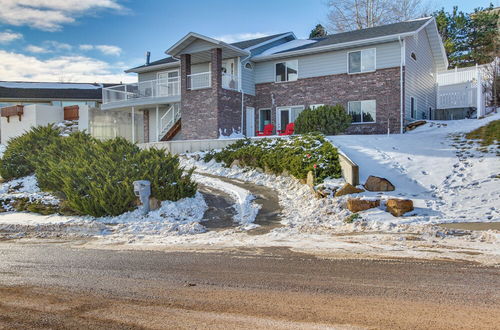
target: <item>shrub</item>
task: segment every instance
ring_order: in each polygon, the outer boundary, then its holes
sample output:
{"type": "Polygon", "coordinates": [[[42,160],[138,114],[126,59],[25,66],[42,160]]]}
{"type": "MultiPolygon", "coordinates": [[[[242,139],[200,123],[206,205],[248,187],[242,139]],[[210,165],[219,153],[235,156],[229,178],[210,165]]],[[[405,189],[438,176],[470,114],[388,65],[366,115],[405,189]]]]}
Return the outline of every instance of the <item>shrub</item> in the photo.
{"type": "Polygon", "coordinates": [[[341,177],[341,170],[339,162],[337,149],[321,135],[317,134],[309,134],[301,136],[293,136],[289,138],[273,139],[266,138],[257,140],[243,139],[232,144],[218,152],[213,152],[206,154],[204,160],[208,162],[213,159],[218,162],[222,162],[226,166],[230,166],[234,160],[238,160],[242,166],[246,166],[254,168],[261,168],[279,175],[286,172],[299,179],[306,179],[309,171],[315,172],[316,182],[321,182],[328,177],[337,178],[341,177]]]}
{"type": "MultiPolygon", "coordinates": [[[[67,213],[73,211],[94,216],[119,215],[134,208],[137,198],[133,192],[133,180],[149,180],[151,184],[151,196],[161,201],[166,200],[175,201],[185,197],[193,197],[198,186],[191,180],[192,170],[184,174],[184,169],[180,166],[178,157],[168,154],[160,150],[141,150],[135,145],[121,138],[104,141],[96,140],[87,133],[75,132],[66,137],[60,136],[58,130],[50,126],[35,128],[21,136],[10,141],[0,168],[2,174],[7,179],[29,175],[34,172],[40,188],[55,194],[63,200],[61,210],[67,213]]],[[[57,210],[48,210],[37,205],[17,204],[33,211],[47,212],[57,210]]]]}
{"type": "Polygon", "coordinates": [[[332,106],[324,105],[313,110],[308,108],[301,112],[295,122],[295,132],[299,134],[318,132],[328,135],[336,135],[344,132],[349,126],[351,122],[351,117],[345,110],[343,106],[339,105],[332,106]]]}
{"type": "Polygon", "coordinates": [[[45,150],[44,156],[40,161],[36,173],[40,188],[44,190],[61,193],[66,200],[69,207],[81,213],[95,216],[118,215],[135,208],[134,204],[137,199],[133,192],[133,180],[151,180],[151,196],[159,200],[170,200],[175,201],[185,197],[192,197],[196,191],[196,185],[191,179],[192,170],[185,175],[177,157],[160,150],[141,150],[135,145],[121,138],[104,141],[96,140],[84,133],[76,133],[58,141],[45,150]]]}
{"type": "Polygon", "coordinates": [[[0,175],[6,180],[17,178],[29,175],[35,172],[35,164],[47,146],[51,145],[54,141],[58,139],[60,132],[52,125],[33,128],[23,135],[11,139],[4,153],[3,158],[0,164],[0,175]]]}

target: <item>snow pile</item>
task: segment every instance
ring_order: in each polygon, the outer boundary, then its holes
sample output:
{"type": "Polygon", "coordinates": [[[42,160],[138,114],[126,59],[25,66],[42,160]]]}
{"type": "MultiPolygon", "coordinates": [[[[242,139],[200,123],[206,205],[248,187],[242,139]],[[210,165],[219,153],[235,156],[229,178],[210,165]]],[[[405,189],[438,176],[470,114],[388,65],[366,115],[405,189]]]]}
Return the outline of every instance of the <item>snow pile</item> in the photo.
{"type": "MultiPolygon", "coordinates": [[[[13,180],[0,184],[0,201],[11,200],[13,199],[26,198],[31,202],[39,202],[43,204],[50,205],[58,205],[60,202],[60,200],[54,196],[48,193],[40,191],[37,182],[36,177],[33,175],[13,180]]],[[[7,210],[11,206],[4,204],[4,206],[7,210]]]]}
{"type": "Polygon", "coordinates": [[[219,139],[237,139],[246,137],[240,132],[240,131],[232,129],[231,133],[228,134],[227,129],[221,130],[223,129],[219,129],[219,139]]]}
{"type": "Polygon", "coordinates": [[[201,194],[197,193],[193,198],[185,198],[175,202],[169,201],[163,201],[159,209],[152,211],[145,215],[141,215],[141,210],[137,209],[114,217],[106,217],[96,218],[95,221],[109,225],[116,225],[113,230],[112,239],[116,239],[124,236],[129,237],[140,238],[144,235],[152,235],[161,236],[176,235],[197,234],[205,231],[205,228],[199,223],[202,219],[207,206],[201,194]]]}
{"type": "Polygon", "coordinates": [[[196,182],[221,190],[231,195],[237,203],[234,206],[236,213],[236,220],[239,224],[244,226],[244,229],[249,229],[254,227],[257,225],[251,225],[254,221],[261,206],[252,202],[255,198],[249,191],[232,184],[213,178],[201,175],[195,174],[192,177],[196,182]]]}
{"type": "Polygon", "coordinates": [[[0,144],[0,159],[3,158],[3,155],[7,147],[5,146],[7,145],[0,144]]]}

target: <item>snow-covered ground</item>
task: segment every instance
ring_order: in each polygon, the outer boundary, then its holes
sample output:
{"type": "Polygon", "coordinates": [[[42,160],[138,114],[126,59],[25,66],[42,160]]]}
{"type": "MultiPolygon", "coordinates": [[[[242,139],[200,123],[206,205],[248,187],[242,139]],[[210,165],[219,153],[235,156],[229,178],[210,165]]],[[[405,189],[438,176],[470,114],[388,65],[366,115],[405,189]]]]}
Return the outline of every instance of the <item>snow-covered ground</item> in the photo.
{"type": "MultiPolygon", "coordinates": [[[[360,218],[349,224],[345,220],[351,213],[344,207],[348,196],[336,198],[315,198],[308,187],[289,177],[276,176],[249,169],[226,168],[215,162],[205,163],[190,155],[182,158],[182,166],[197,168],[197,172],[227,177],[266,186],[277,191],[282,209],[282,227],[263,235],[247,235],[246,230],[255,218],[257,207],[250,192],[219,180],[196,174],[194,180],[226,192],[235,199],[236,219],[242,226],[221,231],[208,231],[199,223],[207,206],[200,196],[175,203],[164,202],[161,209],[143,217],[136,210],[118,217],[94,219],[73,217],[70,222],[91,228],[90,232],[99,239],[86,244],[90,247],[154,249],[196,249],[203,250],[230,247],[248,247],[281,246],[326,256],[368,256],[466,259],[491,264],[500,264],[500,233],[494,230],[478,231],[446,230],[434,224],[446,222],[500,222],[500,188],[498,176],[500,172],[500,159],[493,148],[487,153],[476,150],[477,145],[465,142],[460,135],[499,118],[498,114],[481,120],[446,121],[442,123],[432,122],[404,135],[336,136],[328,138],[360,166],[360,177],[362,184],[370,174],[385,177],[396,186],[396,191],[385,193],[365,192],[357,195],[366,198],[380,198],[384,200],[390,197],[411,198],[415,203],[416,209],[403,217],[396,218],[384,211],[384,203],[378,208],[360,212],[360,218]]],[[[0,224],[7,219],[12,214],[0,214],[0,224]]],[[[2,186],[0,191],[9,191],[2,186]]],[[[61,221],[59,216],[53,220],[61,221]]]]}

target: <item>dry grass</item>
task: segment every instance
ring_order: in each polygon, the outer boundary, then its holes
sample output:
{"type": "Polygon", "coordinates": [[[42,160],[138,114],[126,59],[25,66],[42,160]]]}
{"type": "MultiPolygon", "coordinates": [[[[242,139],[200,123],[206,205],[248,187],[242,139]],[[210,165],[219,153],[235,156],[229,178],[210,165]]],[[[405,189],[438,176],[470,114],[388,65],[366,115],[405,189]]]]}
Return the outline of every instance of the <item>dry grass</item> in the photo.
{"type": "Polygon", "coordinates": [[[480,140],[480,144],[483,146],[488,146],[494,144],[500,144],[500,120],[496,120],[491,122],[488,124],[470,132],[466,134],[465,138],[469,139],[480,140]]]}

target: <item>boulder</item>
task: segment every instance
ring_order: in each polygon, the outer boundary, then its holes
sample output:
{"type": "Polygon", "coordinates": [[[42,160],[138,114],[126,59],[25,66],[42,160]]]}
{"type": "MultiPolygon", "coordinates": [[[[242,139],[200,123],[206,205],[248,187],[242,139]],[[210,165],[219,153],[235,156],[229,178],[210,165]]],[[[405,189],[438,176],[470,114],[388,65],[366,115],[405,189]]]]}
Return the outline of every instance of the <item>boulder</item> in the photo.
{"type": "Polygon", "coordinates": [[[363,192],[364,192],[364,190],[356,187],[348,183],[345,184],[345,185],[338,190],[336,192],[334,196],[337,197],[345,195],[358,193],[363,192]]]}
{"type": "Polygon", "coordinates": [[[412,200],[404,199],[389,199],[386,203],[386,211],[391,213],[394,217],[399,217],[406,213],[411,211],[414,210],[413,204],[412,200]]]}
{"type": "Polygon", "coordinates": [[[241,164],[239,160],[237,159],[233,160],[233,161],[230,166],[231,168],[236,167],[241,167],[241,164]]]}
{"type": "Polygon", "coordinates": [[[384,178],[373,176],[369,176],[367,180],[364,185],[365,189],[369,191],[391,191],[395,190],[395,188],[393,184],[388,180],[384,178]]]}
{"type": "Polygon", "coordinates": [[[377,207],[380,205],[380,200],[364,200],[357,198],[349,198],[347,202],[347,208],[352,212],[358,212],[377,207]]]}

